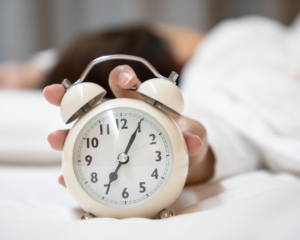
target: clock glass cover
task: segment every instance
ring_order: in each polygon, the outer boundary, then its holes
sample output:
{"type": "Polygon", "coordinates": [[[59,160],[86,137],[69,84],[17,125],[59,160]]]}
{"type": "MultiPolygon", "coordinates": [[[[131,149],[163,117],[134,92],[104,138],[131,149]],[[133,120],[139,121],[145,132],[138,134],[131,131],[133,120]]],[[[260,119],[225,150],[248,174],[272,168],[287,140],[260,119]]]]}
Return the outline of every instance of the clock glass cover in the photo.
{"type": "Polygon", "coordinates": [[[75,144],[73,154],[73,166],[78,181],[87,194],[100,203],[111,207],[120,208],[131,208],[145,203],[155,197],[164,187],[167,182],[172,170],[173,156],[173,152],[170,139],[165,129],[159,121],[147,113],[133,108],[116,108],[98,114],[86,123],[78,135],[75,144]]]}

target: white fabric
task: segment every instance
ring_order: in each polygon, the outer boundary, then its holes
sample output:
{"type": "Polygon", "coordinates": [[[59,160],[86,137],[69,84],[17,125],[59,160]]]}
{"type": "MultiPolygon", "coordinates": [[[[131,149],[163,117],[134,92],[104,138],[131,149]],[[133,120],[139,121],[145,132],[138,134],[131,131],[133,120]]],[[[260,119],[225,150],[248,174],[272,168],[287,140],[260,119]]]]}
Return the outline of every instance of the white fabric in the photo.
{"type": "Polygon", "coordinates": [[[44,99],[42,91],[38,90],[26,91],[0,90],[0,106],[1,110],[0,125],[0,163],[15,163],[30,164],[34,163],[38,164],[61,163],[61,153],[57,151],[52,150],[47,141],[47,136],[52,132],[58,129],[64,129],[68,128],[64,124],[60,116],[59,108],[51,105],[44,99]]]}
{"type": "Polygon", "coordinates": [[[266,239],[279,240],[283,239],[296,240],[300,239],[300,230],[299,226],[300,216],[300,181],[288,174],[272,175],[266,172],[254,172],[234,177],[221,182],[208,185],[200,185],[186,188],[182,193],[172,208],[179,214],[185,214],[172,219],[160,220],[151,220],[134,218],[122,220],[100,218],[87,221],[77,221],[84,212],[77,206],[67,190],[57,184],[56,179],[61,171],[59,167],[7,166],[2,166],[0,170],[0,239],[57,239],[132,239],[207,239],[211,240],[218,239],[226,240],[237,239],[249,240],[258,239],[266,239]]]}
{"type": "Polygon", "coordinates": [[[47,50],[41,51],[33,55],[29,60],[35,62],[37,67],[42,70],[50,70],[57,64],[59,56],[57,50],[53,49],[49,49],[47,50]]]}
{"type": "Polygon", "coordinates": [[[300,180],[287,174],[274,175],[260,171],[237,176],[218,183],[189,187],[184,190],[172,208],[180,215],[172,219],[160,220],[152,220],[135,218],[122,220],[100,218],[87,221],[77,221],[84,212],[78,207],[67,190],[57,184],[56,180],[61,171],[59,167],[9,166],[1,166],[0,174],[0,239],[6,240],[25,239],[54,239],[58,240],[73,239],[133,239],[207,239],[211,240],[218,239],[226,240],[239,239],[247,240],[260,239],[266,239],[279,240],[283,239],[296,240],[300,239],[300,230],[299,226],[300,216],[300,180]]]}
{"type": "Polygon", "coordinates": [[[216,173],[215,180],[231,175],[256,168],[261,158],[270,170],[277,171],[287,171],[299,174],[300,170],[300,46],[300,18],[292,28],[288,28],[272,20],[258,17],[247,17],[237,21],[229,20],[221,24],[210,33],[199,47],[195,55],[186,67],[182,75],[183,81],[183,90],[186,102],[186,109],[185,114],[201,121],[208,128],[208,138],[217,158],[216,173]]]}

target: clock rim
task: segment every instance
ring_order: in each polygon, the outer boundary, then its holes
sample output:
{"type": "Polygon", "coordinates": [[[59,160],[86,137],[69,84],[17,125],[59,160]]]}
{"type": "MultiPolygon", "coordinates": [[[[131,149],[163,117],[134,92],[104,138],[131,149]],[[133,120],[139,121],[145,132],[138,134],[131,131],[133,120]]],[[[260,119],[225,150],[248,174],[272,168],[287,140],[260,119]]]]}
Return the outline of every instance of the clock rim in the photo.
{"type": "Polygon", "coordinates": [[[156,108],[152,105],[143,101],[134,99],[126,99],[115,99],[104,102],[96,106],[88,112],[75,123],[70,131],[64,144],[62,166],[63,173],[66,185],[74,199],[85,212],[91,213],[97,217],[109,217],[118,218],[139,217],[154,218],[161,210],[170,206],[178,197],[184,186],[187,175],[188,167],[188,151],[183,137],[179,129],[174,120],[161,110],[156,108]],[[102,204],[91,197],[81,186],[76,176],[73,165],[73,151],[78,134],[88,121],[96,115],[105,111],[116,108],[133,108],[147,113],[159,121],[165,129],[169,136],[173,151],[173,166],[168,180],[163,189],[152,199],[138,206],[130,208],[115,208],[102,204]]]}

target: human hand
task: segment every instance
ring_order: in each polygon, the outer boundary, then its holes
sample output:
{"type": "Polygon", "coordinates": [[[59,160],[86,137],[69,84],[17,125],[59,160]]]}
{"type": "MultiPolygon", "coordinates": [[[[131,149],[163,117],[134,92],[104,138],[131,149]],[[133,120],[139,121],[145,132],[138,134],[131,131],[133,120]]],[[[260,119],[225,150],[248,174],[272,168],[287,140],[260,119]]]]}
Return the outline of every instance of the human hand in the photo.
{"type": "Polygon", "coordinates": [[[25,69],[23,65],[23,64],[15,62],[11,62],[9,63],[5,63],[0,65],[0,88],[21,88],[24,76],[25,69]]]}
{"type": "MultiPolygon", "coordinates": [[[[204,182],[213,176],[214,166],[214,157],[208,145],[205,128],[198,122],[183,116],[179,116],[172,113],[168,112],[178,125],[185,139],[187,145],[189,157],[189,169],[186,184],[192,184],[204,182]]],[[[118,98],[130,98],[144,100],[144,98],[134,91],[128,91],[123,89],[129,89],[135,85],[139,86],[141,83],[133,71],[129,66],[123,65],[124,66],[119,66],[112,70],[109,77],[109,84],[114,95],[118,98]]],[[[53,105],[60,106],[61,101],[65,92],[64,87],[60,84],[55,84],[44,88],[44,95],[47,101],[53,105]]],[[[53,149],[58,150],[62,150],[66,138],[69,130],[59,130],[52,133],[48,136],[48,141],[53,149]]],[[[66,187],[63,176],[60,176],[58,181],[62,185],[66,187]]]]}

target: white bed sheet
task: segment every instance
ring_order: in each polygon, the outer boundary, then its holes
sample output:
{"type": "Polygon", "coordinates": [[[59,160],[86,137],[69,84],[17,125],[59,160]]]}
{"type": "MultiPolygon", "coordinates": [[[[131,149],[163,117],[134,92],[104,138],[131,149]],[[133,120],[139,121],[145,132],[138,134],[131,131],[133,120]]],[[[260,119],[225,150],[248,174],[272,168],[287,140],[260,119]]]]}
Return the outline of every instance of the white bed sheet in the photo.
{"type": "Polygon", "coordinates": [[[231,239],[275,239],[300,239],[300,183],[299,179],[287,174],[279,174],[275,175],[262,171],[258,171],[236,176],[220,182],[190,187],[185,188],[181,195],[172,207],[179,216],[164,220],[152,220],[136,218],[121,220],[101,218],[84,221],[79,220],[83,212],[74,201],[67,190],[57,184],[56,180],[61,172],[60,166],[35,166],[1,165],[0,172],[0,239],[57,239],[174,239],[231,239]]]}

